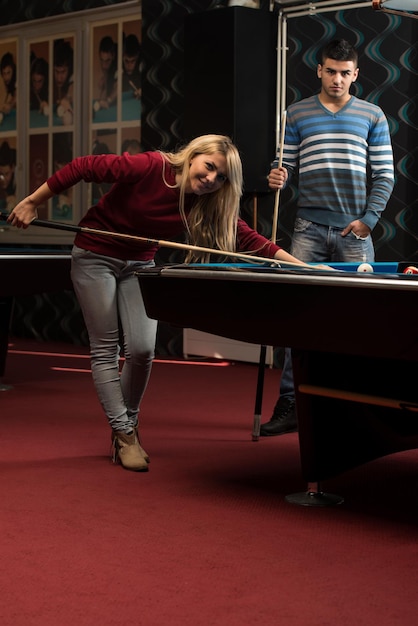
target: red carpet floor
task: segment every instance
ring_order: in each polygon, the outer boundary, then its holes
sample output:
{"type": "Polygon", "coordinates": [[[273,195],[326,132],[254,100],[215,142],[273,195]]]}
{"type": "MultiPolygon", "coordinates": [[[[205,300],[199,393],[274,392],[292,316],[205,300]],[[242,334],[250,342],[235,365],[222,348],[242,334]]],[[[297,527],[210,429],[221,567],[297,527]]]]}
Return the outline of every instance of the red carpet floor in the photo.
{"type": "MultiPolygon", "coordinates": [[[[11,348],[4,381],[13,387],[0,393],[1,437],[1,521],[0,624],[9,626],[137,625],[144,626],[243,626],[255,624],[293,626],[411,626],[418,623],[417,571],[418,563],[418,452],[407,452],[382,459],[342,475],[325,485],[326,490],[343,495],[346,503],[338,507],[314,509],[287,504],[285,495],[306,489],[300,472],[297,434],[251,442],[257,366],[240,363],[223,367],[156,362],[142,412],[142,443],[152,457],[148,474],[129,473],[108,460],[110,437],[92,386],[88,359],[74,346],[16,342],[11,348]]],[[[276,399],[279,372],[267,369],[263,413],[266,420],[276,399]]]]}

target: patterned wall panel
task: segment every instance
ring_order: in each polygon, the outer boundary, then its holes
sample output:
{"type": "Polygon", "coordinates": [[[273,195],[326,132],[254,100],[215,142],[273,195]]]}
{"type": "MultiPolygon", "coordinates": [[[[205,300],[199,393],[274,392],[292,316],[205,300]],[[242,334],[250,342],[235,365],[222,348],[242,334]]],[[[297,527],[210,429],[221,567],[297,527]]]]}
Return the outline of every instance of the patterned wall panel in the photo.
{"type": "MultiPolygon", "coordinates": [[[[396,167],[396,186],[383,218],[374,231],[377,260],[415,260],[418,255],[417,155],[418,135],[417,89],[418,85],[418,21],[365,9],[354,8],[313,16],[288,19],[288,59],[287,104],[316,92],[319,86],[315,71],[319,49],[329,40],[335,37],[345,37],[356,45],[359,51],[360,75],[353,92],[358,97],[367,99],[381,106],[387,115],[391,129],[396,167]]],[[[178,0],[143,0],[143,7],[146,78],[144,89],[144,115],[142,120],[144,145],[145,149],[171,149],[182,140],[183,92],[182,74],[184,65],[183,56],[183,23],[185,15],[192,12],[214,9],[224,3],[207,1],[185,2],[178,0]]],[[[242,207],[243,216],[252,224],[256,204],[258,230],[269,237],[275,196],[267,193],[252,197],[244,197],[242,207]]],[[[296,189],[292,188],[282,193],[278,236],[282,246],[289,247],[295,211],[296,189]]]]}
{"type": "MultiPolygon", "coordinates": [[[[316,66],[320,49],[327,40],[344,36],[358,48],[360,73],[357,81],[352,88],[353,94],[379,105],[387,116],[392,136],[396,173],[396,181],[393,193],[383,217],[373,233],[378,260],[416,260],[418,256],[418,95],[418,21],[365,9],[354,9],[323,15],[291,19],[288,23],[288,74],[287,105],[318,91],[319,81],[316,77],[316,66]]],[[[295,189],[283,195],[281,206],[281,229],[284,236],[290,237],[294,213],[295,189]]]]}
{"type": "MultiPolygon", "coordinates": [[[[142,114],[142,142],[144,150],[172,150],[184,142],[183,126],[184,94],[184,19],[188,14],[216,8],[220,3],[213,0],[198,0],[186,2],[179,0],[142,0],[143,35],[142,40],[143,66],[142,114]]],[[[157,259],[159,263],[171,263],[180,262],[184,256],[180,253],[167,248],[161,249],[157,259]]]]}
{"type": "Polygon", "coordinates": [[[180,0],[142,0],[143,35],[142,44],[144,67],[142,103],[143,108],[142,121],[142,137],[144,149],[162,149],[167,150],[175,148],[177,144],[183,142],[184,72],[184,19],[188,14],[216,8],[220,3],[213,0],[193,0],[188,2],[180,0]]]}

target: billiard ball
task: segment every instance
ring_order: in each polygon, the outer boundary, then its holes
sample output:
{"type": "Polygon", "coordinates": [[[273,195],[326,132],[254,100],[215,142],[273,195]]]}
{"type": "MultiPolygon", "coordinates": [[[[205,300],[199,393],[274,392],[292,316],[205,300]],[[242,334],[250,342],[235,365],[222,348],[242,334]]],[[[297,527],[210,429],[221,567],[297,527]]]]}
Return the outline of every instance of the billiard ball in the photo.
{"type": "Polygon", "coordinates": [[[407,266],[403,271],[404,274],[418,274],[418,268],[414,266],[407,266]]]}
{"type": "Polygon", "coordinates": [[[374,270],[373,269],[372,265],[368,263],[363,263],[358,266],[357,271],[358,272],[373,273],[374,270]]]}

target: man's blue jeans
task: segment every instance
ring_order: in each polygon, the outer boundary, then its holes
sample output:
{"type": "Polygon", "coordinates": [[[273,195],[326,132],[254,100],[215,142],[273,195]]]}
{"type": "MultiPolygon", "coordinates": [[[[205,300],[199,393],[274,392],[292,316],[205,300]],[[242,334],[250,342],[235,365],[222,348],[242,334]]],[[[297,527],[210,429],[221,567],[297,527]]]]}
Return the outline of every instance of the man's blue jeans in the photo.
{"type": "Polygon", "coordinates": [[[371,235],[363,239],[357,237],[351,232],[343,238],[341,235],[342,229],[317,224],[301,218],[297,218],[295,222],[291,248],[291,252],[294,256],[307,263],[337,262],[372,263],[375,257],[373,243],[371,235]]]}
{"type": "MultiPolygon", "coordinates": [[[[320,225],[301,218],[296,218],[291,248],[292,255],[307,263],[338,262],[372,263],[375,257],[373,243],[371,235],[364,239],[360,239],[350,232],[346,237],[341,237],[341,229],[320,225]]],[[[286,347],[280,385],[280,397],[294,398],[294,389],[293,374],[290,349],[286,347]]]]}

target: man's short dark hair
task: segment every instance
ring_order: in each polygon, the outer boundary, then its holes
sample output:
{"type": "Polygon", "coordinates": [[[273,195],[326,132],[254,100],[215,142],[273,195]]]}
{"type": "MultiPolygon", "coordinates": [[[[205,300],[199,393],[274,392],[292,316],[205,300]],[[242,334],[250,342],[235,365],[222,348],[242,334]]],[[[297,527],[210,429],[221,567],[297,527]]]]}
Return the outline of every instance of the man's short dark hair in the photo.
{"type": "Polygon", "coordinates": [[[321,65],[328,58],[338,61],[353,61],[355,66],[357,67],[358,59],[358,54],[355,48],[347,41],[343,39],[338,39],[330,42],[324,46],[321,52],[321,65]]]}

